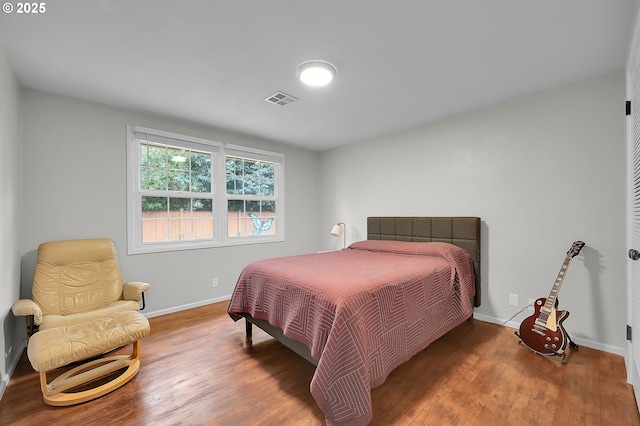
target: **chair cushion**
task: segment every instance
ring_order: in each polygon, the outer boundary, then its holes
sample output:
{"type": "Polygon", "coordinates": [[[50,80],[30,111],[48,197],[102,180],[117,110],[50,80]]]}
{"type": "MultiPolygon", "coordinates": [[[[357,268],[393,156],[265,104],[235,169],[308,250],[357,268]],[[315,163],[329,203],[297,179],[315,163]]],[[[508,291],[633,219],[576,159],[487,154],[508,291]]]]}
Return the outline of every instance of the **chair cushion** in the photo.
{"type": "Polygon", "coordinates": [[[29,339],[27,351],[28,357],[35,371],[49,371],[74,362],[100,355],[145,337],[150,333],[150,326],[148,321],[143,315],[136,311],[114,311],[112,315],[67,326],[52,328],[38,331],[29,339]]]}
{"type": "Polygon", "coordinates": [[[40,331],[52,328],[62,327],[111,316],[115,315],[117,312],[126,311],[139,311],[139,306],[138,302],[121,300],[109,304],[104,308],[91,311],[67,315],[47,315],[43,316],[41,324],[39,326],[40,331]]]}
{"type": "Polygon", "coordinates": [[[32,291],[33,300],[41,307],[44,315],[69,315],[102,308],[112,302],[122,299],[122,281],[115,246],[112,240],[105,238],[58,241],[42,243],[38,248],[38,260],[35,270],[32,291]]]}

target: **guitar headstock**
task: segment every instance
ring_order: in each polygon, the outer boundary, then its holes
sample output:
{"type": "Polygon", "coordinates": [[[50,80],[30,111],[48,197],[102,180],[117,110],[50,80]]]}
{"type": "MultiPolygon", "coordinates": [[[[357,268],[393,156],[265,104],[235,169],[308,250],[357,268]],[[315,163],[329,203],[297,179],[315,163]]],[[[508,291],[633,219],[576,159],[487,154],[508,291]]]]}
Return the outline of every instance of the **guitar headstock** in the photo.
{"type": "Polygon", "coordinates": [[[568,256],[573,257],[577,256],[585,245],[586,244],[582,241],[575,241],[570,249],[567,253],[568,256]]]}

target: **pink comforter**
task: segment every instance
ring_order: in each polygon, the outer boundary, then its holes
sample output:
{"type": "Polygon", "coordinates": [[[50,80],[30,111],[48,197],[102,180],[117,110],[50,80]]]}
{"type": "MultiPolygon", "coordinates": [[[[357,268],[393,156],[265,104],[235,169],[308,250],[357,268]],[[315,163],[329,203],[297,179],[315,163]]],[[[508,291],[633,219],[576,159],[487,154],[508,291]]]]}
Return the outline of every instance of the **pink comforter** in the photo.
{"type": "Polygon", "coordinates": [[[302,342],[310,348],[312,357],[319,362],[309,389],[324,413],[327,424],[364,425],[372,420],[371,389],[383,383],[392,370],[472,315],[473,308],[471,300],[475,292],[472,260],[465,250],[446,243],[418,243],[370,240],[354,243],[346,250],[263,260],[250,264],[241,273],[228,308],[229,315],[236,321],[241,318],[237,313],[248,313],[282,329],[287,337],[302,342]]]}

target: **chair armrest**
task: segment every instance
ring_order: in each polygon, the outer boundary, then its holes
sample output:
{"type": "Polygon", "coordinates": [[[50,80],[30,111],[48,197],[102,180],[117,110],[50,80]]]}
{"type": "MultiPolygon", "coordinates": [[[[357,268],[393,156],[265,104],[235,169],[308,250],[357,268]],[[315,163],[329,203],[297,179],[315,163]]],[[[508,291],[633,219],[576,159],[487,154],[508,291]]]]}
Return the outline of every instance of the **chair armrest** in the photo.
{"type": "Polygon", "coordinates": [[[131,300],[139,302],[143,296],[143,292],[149,289],[150,287],[149,283],[139,282],[127,282],[123,284],[123,300],[131,300]]]}
{"type": "Polygon", "coordinates": [[[12,306],[12,312],[17,316],[26,316],[33,315],[34,319],[35,326],[42,324],[42,311],[40,307],[33,301],[29,299],[21,299],[14,302],[12,306]]]}

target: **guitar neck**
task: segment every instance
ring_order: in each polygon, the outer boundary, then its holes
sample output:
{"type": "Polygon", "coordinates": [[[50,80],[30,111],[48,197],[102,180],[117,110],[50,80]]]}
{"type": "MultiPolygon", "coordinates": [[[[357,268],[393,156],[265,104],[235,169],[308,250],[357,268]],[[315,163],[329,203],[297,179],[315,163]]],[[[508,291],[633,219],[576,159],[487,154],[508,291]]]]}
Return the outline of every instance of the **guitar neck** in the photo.
{"type": "Polygon", "coordinates": [[[572,256],[567,256],[556,279],[554,284],[544,306],[546,310],[550,310],[554,308],[559,291],[562,284],[564,280],[567,270],[572,259],[572,256]]]}

